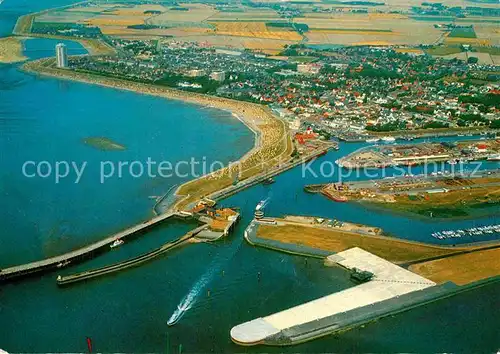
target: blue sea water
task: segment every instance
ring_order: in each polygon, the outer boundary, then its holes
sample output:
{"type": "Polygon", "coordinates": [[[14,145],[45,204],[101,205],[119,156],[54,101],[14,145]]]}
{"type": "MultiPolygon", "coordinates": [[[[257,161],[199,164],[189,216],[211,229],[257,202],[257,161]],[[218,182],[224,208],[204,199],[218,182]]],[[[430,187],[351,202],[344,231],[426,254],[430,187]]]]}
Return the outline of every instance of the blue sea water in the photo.
{"type": "MultiPolygon", "coordinates": [[[[301,166],[278,176],[272,186],[256,186],[226,200],[223,204],[240,206],[243,217],[234,234],[227,240],[214,244],[187,245],[140,267],[66,288],[57,288],[54,273],[3,285],[0,289],[0,348],[13,352],[83,352],[87,350],[86,337],[92,338],[95,352],[180,352],[221,352],[492,352],[500,347],[497,333],[500,323],[497,314],[500,286],[493,285],[426,306],[337,336],[332,336],[291,348],[242,348],[231,343],[228,332],[232,326],[351,286],[347,275],[341,269],[325,268],[321,262],[251,247],[241,239],[258,201],[270,196],[268,212],[273,215],[292,214],[316,215],[378,226],[400,237],[431,242],[431,231],[499,222],[498,216],[466,221],[441,222],[420,220],[365,209],[358,205],[333,203],[318,195],[305,194],[302,185],[335,180],[338,174],[328,178],[302,177],[301,166]],[[190,306],[176,326],[168,327],[166,323],[186,296],[190,298],[190,306]]],[[[236,159],[253,145],[253,136],[242,124],[226,113],[153,97],[22,73],[16,65],[0,65],[0,267],[50,256],[81,246],[151,216],[154,201],[148,196],[160,195],[183,179],[115,178],[99,183],[100,161],[144,161],[149,157],[156,160],[178,161],[194,157],[227,162],[236,159]],[[22,165],[26,160],[55,162],[65,160],[89,164],[79,185],[69,177],[56,184],[52,178],[32,179],[22,176],[22,165]],[[123,151],[101,151],[83,143],[83,139],[95,136],[107,137],[127,148],[123,151]]],[[[59,272],[66,274],[107,264],[138,255],[182,235],[193,226],[174,222],[157,228],[138,239],[100,257],[59,272]]],[[[9,34],[18,15],[68,3],[64,1],[6,0],[0,7],[0,36],[9,34]]],[[[55,41],[37,39],[25,41],[27,55],[36,58],[51,55],[55,41]]],[[[314,162],[312,169],[317,171],[322,162],[331,161],[363,145],[342,143],[340,151],[330,153],[314,162]]],[[[83,49],[76,44],[67,43],[71,53],[81,54],[83,49]]]]}

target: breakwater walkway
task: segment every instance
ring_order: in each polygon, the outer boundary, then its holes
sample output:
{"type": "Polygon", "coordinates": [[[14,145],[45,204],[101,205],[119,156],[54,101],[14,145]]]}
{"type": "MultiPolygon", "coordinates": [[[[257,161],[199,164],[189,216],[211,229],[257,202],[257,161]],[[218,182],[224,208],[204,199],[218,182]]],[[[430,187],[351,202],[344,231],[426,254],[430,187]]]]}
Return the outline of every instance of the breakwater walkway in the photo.
{"type": "Polygon", "coordinates": [[[290,161],[266,173],[262,173],[239,182],[235,185],[230,186],[209,195],[208,198],[209,198],[215,201],[219,201],[264,181],[269,178],[276,176],[295,167],[306,163],[321,156],[326,152],[333,148],[338,148],[338,145],[331,144],[331,146],[327,146],[323,149],[315,151],[294,161],[290,161]]]}
{"type": "Polygon", "coordinates": [[[0,270],[0,280],[10,279],[24,276],[40,272],[64,267],[74,262],[78,262],[86,258],[90,258],[95,253],[105,250],[109,250],[109,246],[118,239],[124,239],[145,230],[157,225],[173,217],[181,217],[185,219],[186,215],[179,213],[170,212],[161,215],[126,229],[102,240],[79,249],[57,256],[21,265],[11,267],[0,270]]]}
{"type": "Polygon", "coordinates": [[[188,232],[188,233],[176,240],[165,244],[158,248],[150,252],[141,255],[132,259],[117,263],[111,265],[66,276],[58,276],[57,281],[58,285],[65,285],[101,276],[134,267],[149,261],[177,247],[182,245],[201,231],[209,226],[205,224],[197,228],[188,232]]]}

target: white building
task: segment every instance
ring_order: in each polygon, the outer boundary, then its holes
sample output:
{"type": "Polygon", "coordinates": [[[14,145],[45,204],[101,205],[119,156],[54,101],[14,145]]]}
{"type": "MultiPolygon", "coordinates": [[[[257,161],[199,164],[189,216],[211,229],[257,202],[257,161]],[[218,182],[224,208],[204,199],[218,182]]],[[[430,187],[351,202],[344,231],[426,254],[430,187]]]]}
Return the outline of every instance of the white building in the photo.
{"type": "Polygon", "coordinates": [[[298,64],[297,67],[297,72],[304,74],[318,74],[322,66],[319,64],[313,63],[309,63],[311,64],[298,64]]]}
{"type": "Polygon", "coordinates": [[[221,71],[215,71],[210,74],[210,78],[216,81],[220,81],[221,82],[225,80],[225,72],[221,71]]]}
{"type": "Polygon", "coordinates": [[[193,77],[200,77],[205,75],[205,71],[201,69],[194,69],[187,72],[188,76],[193,77]]]}
{"type": "Polygon", "coordinates": [[[68,67],[68,58],[66,45],[62,43],[60,43],[56,45],[56,59],[57,67],[60,68],[64,68],[68,67]]]}

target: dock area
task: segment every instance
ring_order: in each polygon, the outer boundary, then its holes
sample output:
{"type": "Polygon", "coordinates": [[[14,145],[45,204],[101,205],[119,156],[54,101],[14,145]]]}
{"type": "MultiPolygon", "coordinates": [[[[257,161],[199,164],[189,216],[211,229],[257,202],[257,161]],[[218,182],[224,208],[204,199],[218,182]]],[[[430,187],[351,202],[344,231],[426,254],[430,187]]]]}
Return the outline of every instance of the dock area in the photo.
{"type": "Polygon", "coordinates": [[[204,224],[189,232],[175,241],[167,243],[152,251],[129,260],[117,263],[107,266],[70,275],[66,276],[57,276],[57,285],[65,285],[94,278],[123,270],[140,265],[153,259],[171,250],[184,244],[203,230],[205,230],[209,225],[204,224]]]}
{"type": "Polygon", "coordinates": [[[228,235],[234,228],[240,217],[239,213],[230,208],[216,209],[212,207],[207,209],[207,205],[200,205],[206,213],[197,212],[193,217],[203,224],[192,230],[176,240],[166,243],[160,247],[151,251],[136,257],[103,267],[65,276],[57,276],[57,285],[66,285],[113,273],[137,266],[150,261],[168,252],[193,240],[208,242],[217,240],[228,235]]]}
{"type": "Polygon", "coordinates": [[[339,166],[347,169],[366,168],[383,168],[393,166],[409,166],[434,162],[446,162],[450,165],[454,165],[458,163],[466,163],[471,161],[486,160],[491,160],[496,161],[500,160],[500,140],[496,139],[485,139],[483,140],[469,140],[457,142],[427,143],[427,142],[415,144],[388,144],[374,145],[362,148],[350,154],[343,157],[336,161],[339,166]]]}
{"type": "MultiPolygon", "coordinates": [[[[356,247],[328,257],[326,263],[332,265],[337,265],[351,271],[359,270],[373,274],[371,280],[350,288],[274,314],[238,325],[232,328],[230,333],[232,341],[241,345],[254,345],[258,344],[277,345],[288,345],[295,344],[334,332],[342,329],[350,323],[339,323],[337,316],[341,315],[348,318],[349,312],[362,308],[366,309],[366,315],[370,315],[369,307],[408,294],[418,292],[436,286],[434,282],[400,267],[368,252],[356,247]]],[[[387,306],[386,311],[390,311],[392,306],[387,306]]]]}
{"type": "Polygon", "coordinates": [[[453,174],[436,173],[415,175],[407,175],[403,177],[387,177],[378,180],[339,182],[304,186],[304,190],[309,193],[319,193],[336,202],[353,202],[358,201],[373,206],[426,218],[481,217],[497,214],[500,203],[500,169],[487,170],[453,174]]]}
{"type": "Polygon", "coordinates": [[[139,232],[144,231],[161,223],[173,217],[179,217],[184,218],[188,217],[186,214],[170,212],[161,215],[126,229],[104,239],[81,248],[61,255],[21,265],[6,268],[0,270],[0,280],[4,280],[16,278],[44,271],[61,268],[73,263],[79,262],[84,259],[89,258],[95,253],[105,250],[109,250],[109,246],[114,242],[118,240],[123,240],[139,232]]]}

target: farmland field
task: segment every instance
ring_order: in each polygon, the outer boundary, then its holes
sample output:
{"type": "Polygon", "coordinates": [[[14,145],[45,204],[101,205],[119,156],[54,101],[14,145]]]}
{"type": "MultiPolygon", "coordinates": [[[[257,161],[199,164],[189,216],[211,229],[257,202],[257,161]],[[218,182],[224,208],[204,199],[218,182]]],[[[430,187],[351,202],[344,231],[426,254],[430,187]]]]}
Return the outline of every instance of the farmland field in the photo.
{"type": "MultiPolygon", "coordinates": [[[[93,5],[80,5],[62,10],[54,10],[36,15],[35,23],[73,23],[98,27],[103,34],[128,38],[143,38],[173,37],[183,40],[212,43],[216,45],[251,49],[273,54],[279,53],[285,44],[297,43],[305,39],[312,45],[433,45],[444,43],[447,48],[464,44],[479,46],[500,45],[500,34],[498,30],[499,18],[472,16],[465,18],[457,18],[438,16],[411,16],[409,10],[413,6],[421,6],[421,2],[414,0],[387,0],[383,6],[363,6],[339,4],[317,1],[308,1],[294,5],[300,9],[300,15],[292,18],[291,22],[274,8],[261,7],[255,3],[274,2],[265,0],[257,0],[253,5],[211,5],[195,3],[179,3],[175,5],[155,3],[150,4],[122,3],[97,3],[93,5]],[[445,22],[463,26],[474,25],[472,29],[460,28],[448,31],[433,26],[445,22]],[[314,8],[336,8],[333,12],[312,12],[314,8]],[[351,9],[369,8],[367,13],[354,13],[351,9]],[[131,26],[150,25],[150,28],[131,28],[131,26]]],[[[436,47],[428,51],[445,55],[457,53],[456,49],[445,49],[436,47]]],[[[458,3],[461,0],[450,0],[445,4],[458,3]]]]}
{"type": "Polygon", "coordinates": [[[216,34],[224,35],[237,36],[271,39],[280,39],[294,41],[298,41],[303,38],[298,33],[293,30],[285,28],[275,29],[269,30],[265,22],[216,22],[212,24],[216,26],[216,34]]]}
{"type": "Polygon", "coordinates": [[[469,38],[477,38],[477,36],[475,32],[473,27],[467,27],[465,28],[455,28],[450,32],[449,37],[469,38]]]}
{"type": "Polygon", "coordinates": [[[188,8],[188,11],[178,11],[170,9],[159,15],[153,17],[148,23],[152,24],[161,25],[165,25],[165,23],[176,22],[193,22],[191,23],[201,22],[206,20],[218,12],[210,6],[206,5],[196,4],[189,5],[183,4],[183,7],[188,8]]]}

